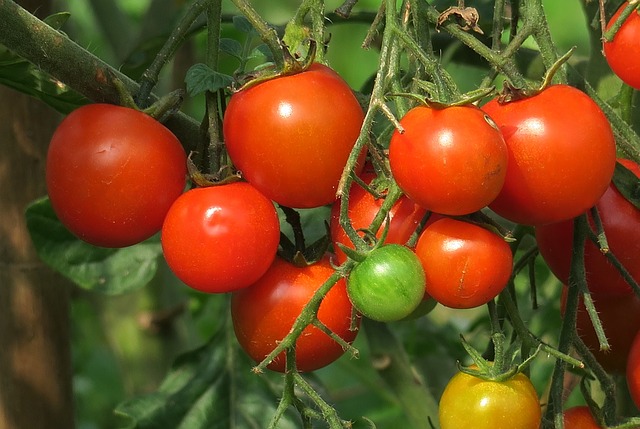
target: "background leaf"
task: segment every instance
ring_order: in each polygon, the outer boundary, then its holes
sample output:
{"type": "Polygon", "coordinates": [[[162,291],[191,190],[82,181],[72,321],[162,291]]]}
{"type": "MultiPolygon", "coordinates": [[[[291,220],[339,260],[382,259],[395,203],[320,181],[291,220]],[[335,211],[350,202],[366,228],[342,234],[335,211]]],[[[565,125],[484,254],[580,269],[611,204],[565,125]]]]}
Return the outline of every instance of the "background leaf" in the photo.
{"type": "Polygon", "coordinates": [[[231,85],[233,79],[229,76],[213,70],[205,64],[200,63],[192,66],[187,73],[185,80],[187,87],[187,91],[191,97],[207,91],[213,92],[231,85]]]}
{"type": "Polygon", "coordinates": [[[27,226],[39,257],[46,263],[82,288],[111,295],[125,293],[145,286],[154,276],[158,267],[158,259],[161,254],[161,246],[158,238],[156,237],[136,245],[119,249],[95,247],[77,238],[62,225],[56,216],[47,197],[34,201],[26,210],[27,226]]]}

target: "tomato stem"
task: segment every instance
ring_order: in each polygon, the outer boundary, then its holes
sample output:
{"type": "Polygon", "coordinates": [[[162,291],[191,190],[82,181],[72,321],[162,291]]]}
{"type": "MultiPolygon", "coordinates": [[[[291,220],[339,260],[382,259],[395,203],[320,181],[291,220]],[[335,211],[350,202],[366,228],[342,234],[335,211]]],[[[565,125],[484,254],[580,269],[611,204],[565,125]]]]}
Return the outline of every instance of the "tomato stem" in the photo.
{"type": "Polygon", "coordinates": [[[614,39],[615,35],[619,30],[623,24],[626,19],[638,8],[638,4],[631,3],[630,1],[621,13],[611,25],[608,30],[604,31],[602,35],[602,41],[610,42],[614,39]]]}

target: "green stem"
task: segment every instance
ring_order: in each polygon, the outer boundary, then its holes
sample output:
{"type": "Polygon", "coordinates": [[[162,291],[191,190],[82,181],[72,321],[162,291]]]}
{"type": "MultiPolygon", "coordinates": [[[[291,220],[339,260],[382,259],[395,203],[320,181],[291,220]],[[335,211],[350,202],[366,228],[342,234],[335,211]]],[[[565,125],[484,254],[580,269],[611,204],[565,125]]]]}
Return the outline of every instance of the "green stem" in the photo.
{"type": "Polygon", "coordinates": [[[624,10],[622,12],[617,18],[611,25],[609,29],[604,32],[603,37],[604,41],[608,42],[612,41],[615,35],[622,25],[627,18],[637,9],[638,5],[636,4],[628,3],[624,10]]]}
{"type": "Polygon", "coordinates": [[[438,412],[438,404],[422,377],[414,370],[404,348],[395,337],[386,324],[373,321],[365,318],[362,323],[374,362],[374,366],[378,373],[395,394],[403,408],[408,419],[414,429],[430,429],[429,420],[433,421],[437,426],[438,412]]]}
{"type": "MultiPolygon", "coordinates": [[[[75,43],[62,33],[55,30],[11,0],[1,0],[0,5],[0,44],[11,48],[13,52],[29,61],[62,83],[67,85],[92,101],[119,104],[120,96],[113,82],[113,76],[121,81],[130,93],[136,93],[140,87],[137,83],[75,43]]],[[[191,150],[199,138],[199,124],[192,118],[180,112],[176,112],[165,123],[178,137],[187,150],[191,150]]],[[[157,100],[156,96],[152,95],[152,100],[157,100]]]]}
{"type": "Polygon", "coordinates": [[[212,0],[196,0],[187,10],[186,14],[179,21],[149,67],[145,70],[140,79],[140,87],[136,97],[136,101],[139,106],[144,108],[148,106],[151,92],[157,83],[161,70],[173,56],[177,50],[181,45],[196,19],[203,13],[208,4],[212,0]]]}
{"type": "MultiPolygon", "coordinates": [[[[219,107],[219,99],[223,94],[219,91],[214,93],[208,91],[205,93],[206,113],[206,122],[208,138],[207,145],[202,154],[202,163],[212,174],[217,174],[222,167],[221,163],[222,153],[224,149],[221,136],[221,117],[219,107]]],[[[206,63],[213,70],[218,70],[218,66],[220,51],[221,17],[222,13],[222,0],[211,0],[207,12],[207,42],[206,63]]]]}

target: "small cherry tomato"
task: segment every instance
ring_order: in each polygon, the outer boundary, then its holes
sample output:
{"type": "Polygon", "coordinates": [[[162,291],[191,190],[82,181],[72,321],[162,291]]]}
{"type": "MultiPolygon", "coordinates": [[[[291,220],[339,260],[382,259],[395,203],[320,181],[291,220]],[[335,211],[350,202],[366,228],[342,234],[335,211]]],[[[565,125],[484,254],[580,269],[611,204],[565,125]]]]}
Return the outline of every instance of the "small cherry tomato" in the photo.
{"type": "Polygon", "coordinates": [[[166,262],[179,279],[192,288],[206,293],[223,293],[246,287],[258,280],[268,269],[275,257],[280,237],[279,219],[273,203],[249,184],[244,182],[237,182],[232,184],[191,189],[178,198],[168,211],[162,230],[161,241],[166,262]]]}
{"type": "Polygon", "coordinates": [[[330,204],[335,200],[338,183],[349,155],[359,135],[364,116],[363,111],[352,91],[344,80],[330,68],[316,63],[303,72],[269,80],[240,91],[232,95],[224,115],[223,130],[226,147],[230,157],[245,179],[272,200],[285,206],[297,208],[310,208],[330,204]]]}
{"type": "Polygon", "coordinates": [[[441,429],[539,429],[541,421],[541,410],[537,393],[530,380],[524,374],[520,373],[505,381],[488,381],[459,371],[449,382],[445,388],[439,404],[439,417],[441,429]]]}
{"type": "Polygon", "coordinates": [[[602,429],[602,427],[597,423],[588,406],[575,406],[564,411],[564,429],[602,429]]]}
{"type": "Polygon", "coordinates": [[[489,206],[496,213],[513,222],[530,225],[548,224],[573,218],[583,213],[594,205],[607,189],[615,168],[616,147],[612,130],[607,118],[594,101],[578,89],[565,85],[553,85],[530,97],[502,104],[495,99],[482,107],[500,127],[509,151],[509,159],[505,183],[499,195],[489,206]]]}
{"type": "Polygon", "coordinates": [[[508,154],[504,139],[492,120],[479,108],[469,105],[438,109],[422,106],[411,109],[400,121],[405,132],[394,131],[389,145],[389,158],[392,174],[401,189],[417,204],[428,210],[447,215],[463,215],[482,209],[497,196],[504,182],[507,171],[508,154]]]}
{"type": "Polygon", "coordinates": [[[385,322],[396,321],[404,318],[411,314],[422,302],[425,292],[425,275],[420,261],[413,251],[404,246],[396,244],[388,244],[374,249],[360,262],[350,272],[347,282],[347,291],[350,299],[356,309],[363,315],[373,320],[385,322]]]}
{"type": "MultiPolygon", "coordinates": [[[[231,303],[231,312],[235,333],[239,343],[246,353],[257,362],[262,361],[289,333],[295,321],[314,294],[334,272],[328,255],[318,262],[304,267],[298,267],[278,257],[274,261],[267,273],[251,286],[233,293],[231,303]]],[[[339,343],[315,326],[307,326],[296,342],[296,366],[298,370],[306,372],[315,370],[330,364],[343,355],[345,351],[339,343]]],[[[330,290],[324,298],[318,310],[318,319],[328,328],[348,343],[354,342],[358,330],[351,330],[353,308],[346,291],[345,279],[340,279],[330,290]]],[[[275,371],[284,372],[286,367],[286,359],[284,353],[279,355],[267,367],[275,371]]]]}
{"type": "MultiPolygon", "coordinates": [[[[624,82],[628,85],[636,89],[640,89],[640,46],[637,41],[640,39],[640,16],[637,11],[633,11],[618,30],[611,41],[603,43],[604,54],[607,62],[614,73],[624,82]]],[[[609,30],[625,8],[629,5],[629,2],[624,2],[608,22],[606,29],[609,30]]]]}
{"type": "Polygon", "coordinates": [[[179,141],[168,129],[151,117],[137,110],[109,104],[89,104],[81,107],[70,113],[60,124],[52,136],[46,160],[46,181],[49,198],[56,214],[62,223],[76,236],[93,245],[107,247],[126,247],[143,241],[159,231],[169,208],[184,190],[186,182],[186,155],[179,141]]]}
{"type": "Polygon", "coordinates": [[[512,272],[512,254],[509,246],[502,237],[480,226],[466,222],[449,218],[443,218],[426,227],[419,238],[415,251],[422,263],[426,278],[426,292],[438,302],[450,308],[473,308],[486,303],[497,296],[507,284],[512,272]]]}

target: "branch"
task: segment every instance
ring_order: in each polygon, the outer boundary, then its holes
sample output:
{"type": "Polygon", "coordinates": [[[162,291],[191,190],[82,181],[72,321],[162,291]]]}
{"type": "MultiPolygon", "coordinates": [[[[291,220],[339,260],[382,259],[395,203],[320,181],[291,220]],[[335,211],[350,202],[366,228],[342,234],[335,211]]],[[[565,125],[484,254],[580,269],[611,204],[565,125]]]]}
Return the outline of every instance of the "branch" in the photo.
{"type": "MultiPolygon", "coordinates": [[[[115,104],[119,104],[120,97],[111,77],[114,77],[122,81],[126,89],[132,93],[136,93],[140,86],[134,81],[75,43],[62,33],[57,31],[22,8],[12,0],[0,0],[0,42],[15,53],[36,65],[43,71],[93,101],[115,104]]],[[[167,120],[165,125],[172,130],[188,150],[193,147],[199,137],[199,124],[192,118],[182,113],[178,112],[167,120]]],[[[157,96],[151,96],[155,102],[157,96]]]]}

